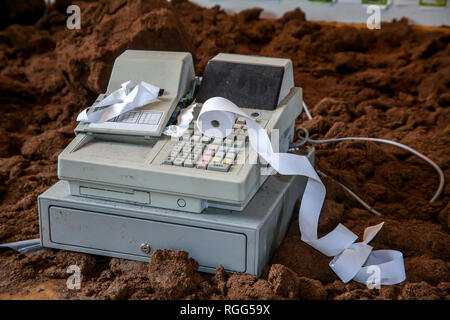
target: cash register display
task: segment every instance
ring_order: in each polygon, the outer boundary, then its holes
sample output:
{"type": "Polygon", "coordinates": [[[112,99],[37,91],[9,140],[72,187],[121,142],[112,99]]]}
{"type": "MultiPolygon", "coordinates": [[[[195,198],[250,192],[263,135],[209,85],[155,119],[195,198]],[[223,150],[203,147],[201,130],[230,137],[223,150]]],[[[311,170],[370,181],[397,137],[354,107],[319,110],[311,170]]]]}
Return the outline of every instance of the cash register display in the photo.
{"type": "Polygon", "coordinates": [[[142,110],[138,111],[130,111],[119,115],[105,122],[101,123],[93,123],[89,124],[89,128],[97,128],[123,130],[150,131],[156,131],[160,123],[163,118],[164,112],[156,110],[142,110]]]}
{"type": "Polygon", "coordinates": [[[241,107],[268,110],[273,110],[277,107],[284,73],[284,68],[279,66],[248,64],[216,60],[212,60],[207,65],[204,74],[202,83],[196,101],[203,103],[210,98],[217,96],[223,97],[231,101],[241,107]]]}

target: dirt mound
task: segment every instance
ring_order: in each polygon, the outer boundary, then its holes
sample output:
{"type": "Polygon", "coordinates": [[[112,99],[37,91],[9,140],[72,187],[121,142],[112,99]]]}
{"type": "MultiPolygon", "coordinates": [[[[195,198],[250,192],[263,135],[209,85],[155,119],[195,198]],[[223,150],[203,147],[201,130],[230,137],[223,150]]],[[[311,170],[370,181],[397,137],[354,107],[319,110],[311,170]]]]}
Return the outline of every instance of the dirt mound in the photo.
{"type": "Polygon", "coordinates": [[[93,14],[83,14],[83,28],[72,33],[57,44],[56,51],[58,52],[57,65],[63,73],[67,75],[70,84],[79,89],[84,89],[94,93],[105,91],[109,79],[106,75],[110,74],[115,58],[128,48],[167,51],[196,51],[191,41],[174,12],[170,10],[169,5],[166,1],[158,0],[147,1],[143,0],[128,2],[124,0],[108,2],[103,6],[96,3],[89,4],[85,11],[93,11],[93,14]]]}
{"type": "MultiPolygon", "coordinates": [[[[286,57],[293,60],[296,85],[302,87],[305,101],[314,117],[308,122],[303,114],[297,121],[317,139],[348,136],[370,136],[391,139],[409,145],[436,161],[449,177],[450,141],[450,34],[448,30],[412,28],[406,20],[384,24],[380,30],[308,22],[300,9],[288,13],[279,19],[260,19],[261,9],[246,10],[233,16],[216,7],[205,9],[186,1],[75,1],[81,7],[81,30],[66,29],[68,1],[58,1],[36,25],[11,24],[0,31],[0,202],[0,242],[7,242],[39,237],[36,197],[57,181],[57,156],[73,137],[76,115],[105,91],[114,58],[125,49],[184,50],[194,53],[196,73],[201,75],[208,60],[220,52],[286,57]]],[[[0,252],[0,292],[3,297],[50,282],[58,297],[74,299],[225,299],[449,299],[450,228],[449,186],[434,204],[428,202],[436,189],[438,180],[435,171],[421,160],[399,149],[370,143],[351,142],[318,146],[315,163],[319,169],[350,188],[385,216],[381,218],[373,217],[331,179],[324,179],[327,189],[327,198],[320,222],[320,234],[326,234],[340,221],[360,236],[366,226],[385,221],[385,226],[372,243],[376,249],[396,249],[404,252],[407,278],[405,283],[372,291],[357,283],[342,284],[328,266],[329,259],[301,241],[297,219],[293,220],[286,237],[260,279],[241,273],[230,274],[219,266],[214,276],[197,272],[198,264],[185,253],[166,250],[155,251],[150,264],[50,250],[27,257],[6,249],[0,252]],[[80,265],[82,275],[82,289],[70,292],[65,286],[66,269],[71,264],[80,265]]]]}

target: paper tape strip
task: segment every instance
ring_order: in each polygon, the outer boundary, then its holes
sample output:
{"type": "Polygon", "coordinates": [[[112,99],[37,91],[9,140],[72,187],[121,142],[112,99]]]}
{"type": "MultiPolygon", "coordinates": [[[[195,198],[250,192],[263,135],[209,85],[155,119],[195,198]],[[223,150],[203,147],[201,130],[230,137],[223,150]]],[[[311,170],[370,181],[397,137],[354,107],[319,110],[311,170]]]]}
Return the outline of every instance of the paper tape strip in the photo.
{"type": "Polygon", "coordinates": [[[329,265],[343,282],[347,282],[353,279],[364,284],[372,283],[378,274],[379,284],[388,285],[399,283],[405,280],[406,276],[404,266],[402,253],[394,250],[384,250],[372,251],[372,247],[368,244],[376,235],[382,227],[383,223],[378,225],[366,228],[362,242],[355,243],[358,236],[341,224],[325,236],[318,238],[317,232],[319,219],[326,192],[325,187],[308,159],[304,156],[287,153],[274,153],[268,134],[258,123],[232,102],[222,97],[215,97],[206,101],[203,105],[197,121],[197,125],[200,131],[207,136],[224,137],[231,131],[236,116],[244,117],[247,124],[250,144],[254,150],[272,166],[279,173],[285,175],[299,175],[307,177],[308,181],[303,195],[299,212],[299,224],[302,240],[327,256],[334,256],[329,265]]]}
{"type": "Polygon", "coordinates": [[[102,123],[122,114],[135,108],[140,107],[158,100],[158,94],[161,89],[157,87],[142,81],[138,84],[130,91],[130,80],[121,84],[121,88],[113,92],[100,102],[84,110],[78,115],[77,120],[78,121],[94,123],[102,123]],[[92,108],[93,112],[88,113],[92,108]]]}
{"type": "Polygon", "coordinates": [[[192,104],[186,108],[181,112],[180,113],[177,118],[177,125],[170,125],[165,128],[163,132],[166,135],[176,138],[178,138],[182,136],[188,128],[190,124],[194,117],[193,112],[197,104],[192,104]]]}

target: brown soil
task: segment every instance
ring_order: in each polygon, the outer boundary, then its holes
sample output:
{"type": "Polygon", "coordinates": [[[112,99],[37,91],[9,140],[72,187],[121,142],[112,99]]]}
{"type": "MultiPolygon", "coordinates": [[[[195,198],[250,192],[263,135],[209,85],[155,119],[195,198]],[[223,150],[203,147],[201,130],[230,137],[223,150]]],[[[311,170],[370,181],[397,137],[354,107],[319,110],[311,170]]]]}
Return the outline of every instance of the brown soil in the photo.
{"type": "MultiPolygon", "coordinates": [[[[127,48],[165,50],[189,50],[195,55],[197,74],[201,74],[208,60],[220,52],[240,53],[291,58],[294,64],[296,85],[304,88],[304,98],[314,117],[310,122],[303,115],[297,122],[308,128],[315,138],[350,136],[369,136],[391,139],[407,144],[435,160],[450,178],[450,107],[450,35],[447,29],[420,29],[409,26],[406,20],[385,24],[377,32],[361,28],[307,22],[302,11],[296,10],[277,20],[259,19],[260,9],[247,10],[231,16],[218,7],[205,9],[185,1],[105,1],[78,1],[82,14],[82,30],[68,30],[65,25],[67,4],[60,0],[37,25],[11,25],[0,31],[0,239],[2,243],[39,237],[36,197],[57,181],[57,156],[72,138],[78,112],[91,104],[98,93],[104,92],[115,57],[127,48]]],[[[450,299],[449,186],[434,204],[428,202],[437,187],[437,177],[433,169],[421,160],[399,149],[368,143],[345,143],[318,147],[317,167],[350,188],[385,215],[378,219],[364,210],[333,181],[324,181],[328,190],[326,206],[322,214],[320,232],[328,232],[340,221],[360,236],[365,227],[384,221],[386,225],[372,243],[376,249],[390,248],[404,252],[407,282],[371,291],[357,283],[342,284],[328,267],[329,259],[301,241],[297,221],[293,221],[286,237],[260,279],[241,273],[229,274],[219,267],[214,276],[197,272],[198,264],[185,253],[166,250],[155,252],[149,264],[52,250],[27,256],[8,250],[0,250],[0,298],[133,299],[224,299],[450,299]],[[65,288],[66,267],[72,264],[80,265],[83,277],[81,291],[70,291],[65,288]]]]}

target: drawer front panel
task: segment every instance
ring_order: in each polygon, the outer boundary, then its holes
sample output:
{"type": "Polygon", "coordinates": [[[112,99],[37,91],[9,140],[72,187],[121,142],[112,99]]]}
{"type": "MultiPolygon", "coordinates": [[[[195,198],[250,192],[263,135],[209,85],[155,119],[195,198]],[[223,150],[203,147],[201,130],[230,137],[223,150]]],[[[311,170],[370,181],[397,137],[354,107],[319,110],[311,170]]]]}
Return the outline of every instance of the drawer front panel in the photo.
{"type": "Polygon", "coordinates": [[[225,269],[246,272],[246,238],[244,234],[194,227],[183,225],[106,214],[58,207],[51,207],[49,211],[50,237],[52,242],[69,245],[135,255],[140,256],[150,256],[141,251],[140,247],[142,243],[149,243],[152,252],[157,249],[171,249],[188,251],[191,257],[198,261],[200,266],[214,268],[219,264],[223,265],[225,269]]]}

